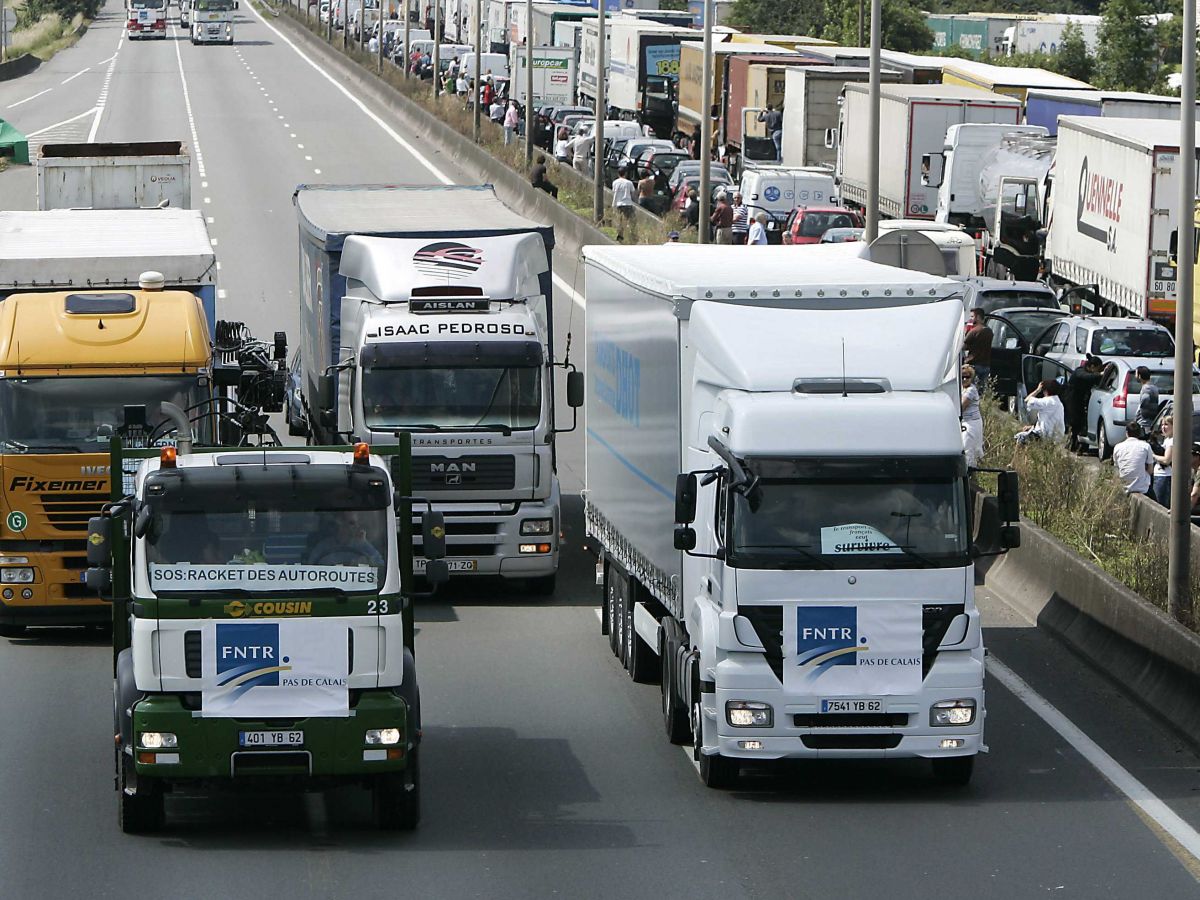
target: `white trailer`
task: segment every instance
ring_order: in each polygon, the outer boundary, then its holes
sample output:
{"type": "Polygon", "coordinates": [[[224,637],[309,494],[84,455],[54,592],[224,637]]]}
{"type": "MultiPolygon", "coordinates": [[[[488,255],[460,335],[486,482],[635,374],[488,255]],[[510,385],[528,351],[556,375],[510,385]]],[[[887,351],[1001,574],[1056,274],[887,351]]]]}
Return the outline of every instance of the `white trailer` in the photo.
{"type": "MultiPolygon", "coordinates": [[[[785,69],[786,80],[782,148],[784,166],[834,166],[836,162],[836,143],[833,137],[837,130],[842,90],[846,83],[868,82],[869,71],[861,67],[833,66],[793,66],[785,69]]],[[[881,83],[894,83],[900,80],[899,74],[885,69],[881,71],[881,83]]]]}
{"type": "MultiPolygon", "coordinates": [[[[668,252],[652,247],[585,247],[587,422],[585,513],[588,533],[599,549],[604,627],[613,650],[636,681],[660,682],[665,730],[672,743],[691,743],[705,784],[729,787],[744,762],[797,758],[928,758],[939,777],[963,783],[984,743],[984,651],[974,595],[969,493],[960,426],[959,360],[964,312],[957,282],[871,263],[842,247],[759,247],[749,278],[740,248],[682,245],[668,252]]],[[[1018,518],[1008,476],[1003,475],[1007,521],[1018,518]]]]}
{"type": "Polygon", "coordinates": [[[83,208],[104,209],[125,209],[167,206],[184,209],[190,207],[190,159],[187,149],[178,141],[163,142],[48,144],[41,146],[36,162],[38,210],[83,208]]]}
{"type": "Polygon", "coordinates": [[[509,96],[522,105],[530,105],[535,108],[544,105],[569,106],[575,102],[577,83],[577,60],[574,48],[549,46],[533,46],[533,99],[531,104],[526,99],[527,78],[526,73],[527,55],[524,47],[512,47],[509,68],[511,75],[509,96]]]}
{"type": "Polygon", "coordinates": [[[599,61],[599,31],[596,19],[582,21],[581,43],[577,92],[579,103],[594,107],[598,91],[598,84],[601,77],[609,80],[609,66],[612,56],[612,32],[610,20],[606,19],[605,50],[605,58],[602,67],[599,61]]]}
{"type": "Polygon", "coordinates": [[[925,155],[922,159],[922,185],[938,188],[935,221],[955,224],[970,228],[982,228],[986,221],[978,187],[981,171],[995,149],[1007,139],[1022,138],[1046,138],[1048,129],[1040,126],[1023,126],[971,123],[953,125],[947,128],[943,150],[925,155]]]}
{"type": "MultiPolygon", "coordinates": [[[[1106,119],[1066,116],[1059,119],[1051,218],[1045,257],[1054,281],[1068,285],[1098,285],[1105,312],[1124,313],[1167,321],[1174,320],[1176,297],[1176,251],[1180,225],[1177,214],[1180,155],[1178,123],[1154,119],[1106,119]]],[[[1182,223],[1185,239],[1192,239],[1192,220],[1182,223]]],[[[1194,165],[1196,147],[1184,149],[1189,165],[1194,165]]]]}
{"type": "MultiPolygon", "coordinates": [[[[949,85],[881,84],[879,143],[881,160],[886,161],[879,171],[879,212],[894,218],[933,218],[937,207],[937,189],[922,184],[921,166],[924,155],[941,151],[947,130],[951,125],[970,122],[1016,125],[1021,117],[1021,100],[967,87],[949,85]]],[[[866,207],[869,154],[867,136],[870,111],[868,84],[845,84],[838,139],[837,170],[842,202],[860,209],[866,207]]]]}
{"type": "Polygon", "coordinates": [[[1097,15],[1047,14],[1034,19],[1020,20],[1006,30],[1003,45],[1004,55],[1034,53],[1053,54],[1059,51],[1066,28],[1072,24],[1079,30],[1089,53],[1095,54],[1098,46],[1098,36],[1102,17],[1097,15]]]}

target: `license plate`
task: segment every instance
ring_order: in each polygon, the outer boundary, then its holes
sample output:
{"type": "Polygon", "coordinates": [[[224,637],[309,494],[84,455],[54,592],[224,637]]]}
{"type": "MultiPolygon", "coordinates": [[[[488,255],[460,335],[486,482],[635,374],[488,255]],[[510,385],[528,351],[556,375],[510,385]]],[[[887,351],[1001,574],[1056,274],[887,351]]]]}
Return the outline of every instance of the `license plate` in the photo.
{"type": "Polygon", "coordinates": [[[836,699],[822,699],[821,704],[821,713],[877,713],[883,711],[883,704],[881,700],[875,699],[861,699],[840,698],[836,699]]]}
{"type": "MultiPolygon", "coordinates": [[[[477,570],[477,561],[474,559],[451,559],[445,561],[450,572],[471,572],[477,570]]],[[[421,575],[425,571],[427,560],[423,558],[414,558],[414,572],[421,575]]]]}
{"type": "Polygon", "coordinates": [[[304,739],[304,731],[241,731],[239,735],[239,745],[243,747],[290,747],[303,745],[304,739]]]}

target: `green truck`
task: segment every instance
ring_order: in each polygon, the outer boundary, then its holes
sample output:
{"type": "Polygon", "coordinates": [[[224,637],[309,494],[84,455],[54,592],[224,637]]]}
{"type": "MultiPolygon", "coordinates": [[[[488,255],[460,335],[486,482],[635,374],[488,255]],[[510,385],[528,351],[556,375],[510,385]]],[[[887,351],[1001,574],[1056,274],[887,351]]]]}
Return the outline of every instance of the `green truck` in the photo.
{"type": "Polygon", "coordinates": [[[431,561],[423,577],[433,586],[445,580],[444,523],[436,512],[413,513],[409,442],[404,434],[398,446],[206,448],[127,449],[117,436],[111,445],[112,496],[102,515],[89,521],[87,584],[113,603],[114,735],[120,825],[125,832],[152,832],[164,824],[165,796],[173,791],[289,785],[313,791],[348,783],[369,787],[380,828],[409,830],[419,822],[420,701],[413,652],[413,523],[420,522],[422,554],[431,561]]]}

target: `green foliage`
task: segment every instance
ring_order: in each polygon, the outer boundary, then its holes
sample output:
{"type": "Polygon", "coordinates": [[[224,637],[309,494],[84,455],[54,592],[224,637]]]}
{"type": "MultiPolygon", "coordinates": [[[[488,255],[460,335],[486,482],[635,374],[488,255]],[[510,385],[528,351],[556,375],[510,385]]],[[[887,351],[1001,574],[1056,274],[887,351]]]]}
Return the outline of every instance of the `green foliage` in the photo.
{"type": "Polygon", "coordinates": [[[103,0],[27,0],[22,6],[17,8],[17,29],[29,28],[46,16],[57,15],[65,22],[70,22],[77,14],[89,19],[95,19],[103,0]]]}
{"type": "Polygon", "coordinates": [[[1142,0],[1106,0],[1102,10],[1103,18],[1099,32],[1094,84],[1101,89],[1143,91],[1151,91],[1158,83],[1158,51],[1153,27],[1141,21],[1138,17],[1149,14],[1150,10],[1142,0]]]}
{"type": "Polygon", "coordinates": [[[671,11],[687,11],[687,0],[660,0],[659,9],[671,11]]]}
{"type": "MultiPolygon", "coordinates": [[[[786,34],[801,34],[832,40],[842,45],[853,46],[858,44],[858,0],[737,0],[731,18],[732,23],[751,32],[786,34]]],[[[923,14],[910,0],[882,0],[882,41],[885,48],[907,52],[924,52],[932,47],[933,35],[925,24],[923,14]]]]}
{"type": "Polygon", "coordinates": [[[1091,82],[1095,68],[1095,61],[1088,52],[1081,29],[1076,24],[1070,24],[1064,30],[1058,53],[1051,58],[1052,69],[1060,74],[1087,82],[1091,82]]]}
{"type": "Polygon", "coordinates": [[[825,3],[820,0],[736,0],[730,18],[732,24],[754,33],[779,34],[799,34],[820,37],[825,24],[825,3]]]}

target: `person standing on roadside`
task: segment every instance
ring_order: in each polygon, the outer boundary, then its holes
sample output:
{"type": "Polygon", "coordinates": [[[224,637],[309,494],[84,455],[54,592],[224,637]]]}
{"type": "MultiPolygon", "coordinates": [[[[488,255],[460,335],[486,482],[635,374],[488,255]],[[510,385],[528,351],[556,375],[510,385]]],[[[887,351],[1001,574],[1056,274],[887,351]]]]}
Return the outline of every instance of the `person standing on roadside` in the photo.
{"type": "Polygon", "coordinates": [[[1153,383],[1150,370],[1145,366],[1139,366],[1136,370],[1136,376],[1141,386],[1139,394],[1139,403],[1136,420],[1145,432],[1149,432],[1160,409],[1160,399],[1158,386],[1153,383]]]}
{"type": "Polygon", "coordinates": [[[986,390],[988,379],[990,375],[990,362],[993,333],[986,323],[986,315],[982,308],[977,307],[972,310],[971,327],[964,340],[964,350],[966,357],[966,363],[972,366],[975,372],[976,383],[980,390],[986,390]]]}
{"type": "Polygon", "coordinates": [[[733,244],[738,245],[746,245],[750,226],[748,209],[744,203],[742,193],[734,193],[732,208],[733,212],[732,231],[733,244]]]}
{"type": "Polygon", "coordinates": [[[644,175],[637,183],[638,195],[638,204],[649,211],[654,212],[653,208],[655,199],[655,178],[650,169],[646,169],[644,175]]]}
{"type": "Polygon", "coordinates": [[[1154,463],[1151,488],[1152,496],[1165,508],[1170,508],[1171,479],[1172,472],[1171,457],[1173,442],[1173,419],[1171,415],[1165,415],[1162,421],[1162,429],[1163,437],[1161,454],[1157,452],[1153,453],[1154,463]]]}
{"type": "Polygon", "coordinates": [[[983,423],[980,408],[980,394],[974,382],[975,374],[974,369],[969,365],[963,365],[961,371],[962,386],[961,403],[961,413],[965,456],[968,466],[975,466],[983,454],[983,423]]]}
{"type": "Polygon", "coordinates": [[[1113,461],[1117,476],[1124,486],[1127,494],[1144,494],[1153,497],[1151,489],[1154,458],[1152,449],[1145,439],[1143,429],[1136,421],[1126,425],[1126,438],[1117,445],[1113,452],[1113,461]]]}
{"type": "Polygon", "coordinates": [[[760,212],[754,218],[751,224],[748,234],[748,245],[759,245],[764,246],[768,244],[766,225],[767,223],[767,217],[765,213],[760,212]]]}
{"type": "Polygon", "coordinates": [[[688,191],[687,200],[684,209],[683,217],[687,226],[698,230],[699,218],[699,209],[698,194],[697,190],[693,188],[688,191]]]}
{"type": "Polygon", "coordinates": [[[1083,365],[1075,369],[1069,378],[1065,396],[1065,407],[1069,432],[1069,449],[1078,452],[1082,449],[1081,436],[1086,437],[1087,426],[1086,419],[1087,406],[1092,390],[1099,382],[1103,369],[1103,364],[1099,357],[1088,355],[1083,365]]]}
{"type": "Polygon", "coordinates": [[[728,195],[722,191],[717,198],[717,205],[710,217],[710,223],[713,227],[714,243],[719,244],[733,244],[732,233],[733,211],[728,201],[728,195]]]}
{"type": "Polygon", "coordinates": [[[520,115],[515,101],[510,100],[503,122],[504,136],[504,144],[507,146],[511,144],[520,121],[520,115]]]}
{"type": "Polygon", "coordinates": [[[626,226],[633,221],[635,205],[635,185],[628,177],[628,169],[622,166],[619,170],[617,179],[612,182],[612,205],[617,215],[617,241],[624,241],[626,226]]]}

